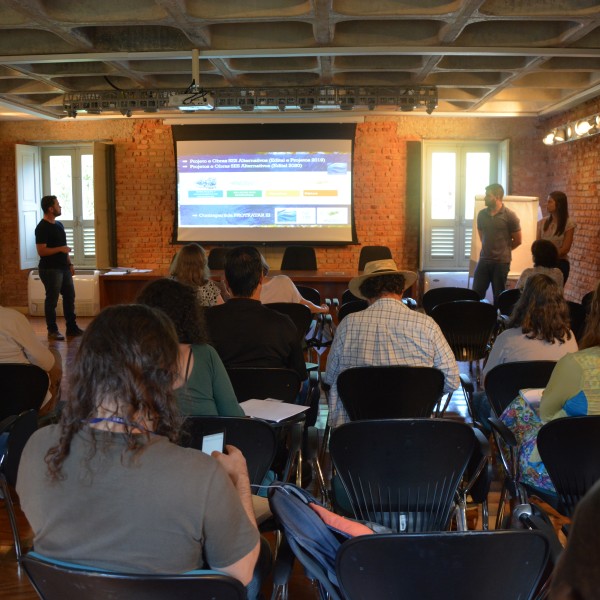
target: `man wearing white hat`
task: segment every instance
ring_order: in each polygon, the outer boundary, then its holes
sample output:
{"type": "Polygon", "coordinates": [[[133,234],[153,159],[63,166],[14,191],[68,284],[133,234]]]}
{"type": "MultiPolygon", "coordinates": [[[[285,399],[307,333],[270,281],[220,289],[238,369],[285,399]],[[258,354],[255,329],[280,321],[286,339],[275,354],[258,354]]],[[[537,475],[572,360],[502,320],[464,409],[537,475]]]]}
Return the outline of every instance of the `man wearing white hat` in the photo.
{"type": "Polygon", "coordinates": [[[348,315],[339,325],[328,358],[325,380],[331,387],[329,397],[329,425],[335,427],[350,420],[338,396],[336,383],[338,375],[348,368],[363,366],[383,366],[398,365],[435,367],[441,370],[445,377],[444,392],[451,392],[460,386],[458,367],[452,351],[437,324],[429,317],[424,314],[411,310],[402,303],[403,292],[415,282],[417,276],[415,272],[399,270],[392,259],[368,262],[365,266],[364,274],[351,280],[348,287],[354,295],[368,301],[370,306],[366,310],[348,315]]]}

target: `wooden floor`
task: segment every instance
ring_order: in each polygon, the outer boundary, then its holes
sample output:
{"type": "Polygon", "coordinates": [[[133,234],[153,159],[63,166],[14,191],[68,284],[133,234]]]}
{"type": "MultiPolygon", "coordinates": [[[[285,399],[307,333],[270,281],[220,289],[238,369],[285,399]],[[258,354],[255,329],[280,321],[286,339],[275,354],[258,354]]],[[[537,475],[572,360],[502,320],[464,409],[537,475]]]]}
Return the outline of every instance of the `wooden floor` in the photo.
{"type": "MultiPolygon", "coordinates": [[[[29,583],[25,574],[19,567],[16,560],[11,532],[6,511],[3,505],[3,500],[0,500],[0,600],[6,599],[17,600],[32,600],[38,597],[29,583]]],[[[316,597],[310,583],[306,578],[301,567],[297,564],[290,582],[289,595],[292,600],[308,600],[316,597]]],[[[59,351],[63,359],[63,394],[67,386],[66,376],[69,371],[69,366],[72,362],[79,344],[80,337],[61,342],[51,342],[59,351]]],[[[468,420],[466,405],[461,392],[455,392],[451,400],[448,410],[448,417],[464,420],[468,420]]],[[[21,540],[25,549],[31,548],[32,532],[23,514],[18,509],[18,520],[21,540]]],[[[30,321],[39,337],[46,342],[46,329],[43,317],[30,317],[30,321]]],[[[499,494],[495,490],[490,497],[490,520],[492,527],[499,494]]],[[[323,430],[326,420],[326,407],[324,404],[317,425],[323,430]]],[[[89,322],[91,318],[78,318],[79,324],[84,329],[89,322]]],[[[267,598],[270,594],[270,583],[268,580],[263,589],[267,598]]],[[[60,330],[64,333],[64,320],[59,317],[58,322],[60,330]]],[[[466,365],[460,365],[462,370],[467,369],[466,365]]],[[[480,516],[477,528],[481,528],[480,516]]]]}

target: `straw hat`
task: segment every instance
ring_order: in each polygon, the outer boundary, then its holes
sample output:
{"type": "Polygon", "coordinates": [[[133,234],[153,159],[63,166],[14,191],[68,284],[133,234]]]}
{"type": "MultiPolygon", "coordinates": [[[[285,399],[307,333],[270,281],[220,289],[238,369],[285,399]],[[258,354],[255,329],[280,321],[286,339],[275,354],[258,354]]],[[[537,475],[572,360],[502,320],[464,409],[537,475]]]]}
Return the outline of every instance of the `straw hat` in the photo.
{"type": "Polygon", "coordinates": [[[417,273],[409,271],[398,270],[395,262],[391,259],[369,261],[365,266],[363,275],[353,278],[349,283],[349,289],[351,293],[360,298],[367,299],[360,293],[360,287],[364,281],[372,277],[391,274],[399,274],[403,276],[405,281],[404,286],[404,290],[413,285],[417,278],[417,273]]]}

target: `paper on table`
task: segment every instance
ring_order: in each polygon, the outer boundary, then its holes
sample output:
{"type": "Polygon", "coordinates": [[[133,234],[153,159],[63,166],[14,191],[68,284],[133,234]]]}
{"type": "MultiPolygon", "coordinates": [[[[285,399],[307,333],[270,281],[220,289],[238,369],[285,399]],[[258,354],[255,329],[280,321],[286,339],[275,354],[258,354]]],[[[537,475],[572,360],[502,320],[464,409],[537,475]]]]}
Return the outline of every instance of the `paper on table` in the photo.
{"type": "Polygon", "coordinates": [[[258,418],[271,421],[278,422],[296,415],[309,409],[309,407],[273,400],[268,400],[251,399],[240,403],[241,407],[247,416],[258,418]]]}

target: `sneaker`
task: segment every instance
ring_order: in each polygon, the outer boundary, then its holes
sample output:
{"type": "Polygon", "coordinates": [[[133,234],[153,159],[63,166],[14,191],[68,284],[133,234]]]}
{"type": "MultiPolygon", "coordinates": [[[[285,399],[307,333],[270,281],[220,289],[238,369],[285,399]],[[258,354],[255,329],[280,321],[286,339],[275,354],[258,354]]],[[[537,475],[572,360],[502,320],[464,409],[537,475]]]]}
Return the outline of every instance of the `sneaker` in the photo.
{"type": "Polygon", "coordinates": [[[52,332],[48,332],[48,339],[51,340],[60,341],[64,341],[65,337],[58,331],[54,331],[52,332]]]}
{"type": "Polygon", "coordinates": [[[72,328],[68,328],[66,332],[67,337],[77,337],[83,335],[84,331],[77,326],[76,326],[72,328]]]}

